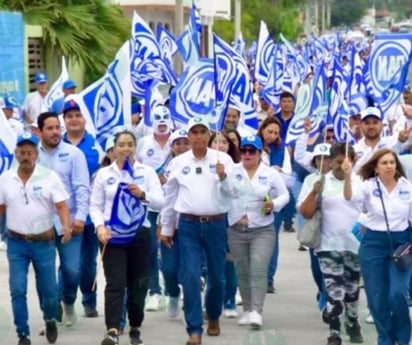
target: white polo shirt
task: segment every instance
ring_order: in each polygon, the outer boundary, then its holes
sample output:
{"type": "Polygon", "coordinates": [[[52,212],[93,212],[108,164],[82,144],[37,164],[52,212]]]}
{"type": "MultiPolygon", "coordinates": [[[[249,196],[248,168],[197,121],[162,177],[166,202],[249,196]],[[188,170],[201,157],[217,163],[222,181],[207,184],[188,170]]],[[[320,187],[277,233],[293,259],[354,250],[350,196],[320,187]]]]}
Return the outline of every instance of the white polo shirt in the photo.
{"type": "Polygon", "coordinates": [[[171,150],[171,135],[163,148],[159,144],[155,139],[154,134],[152,134],[144,137],[139,140],[136,150],[136,156],[138,161],[151,167],[156,170],[158,168],[163,165],[171,150]]]}
{"type": "Polygon", "coordinates": [[[405,148],[408,146],[408,142],[404,143],[400,143],[397,136],[391,136],[387,137],[382,137],[376,146],[373,148],[365,143],[365,138],[362,138],[353,146],[357,159],[353,169],[357,173],[363,165],[370,159],[375,152],[381,149],[385,148],[390,149],[397,153],[401,152],[405,148]]]}
{"type": "Polygon", "coordinates": [[[22,234],[38,234],[46,231],[52,228],[54,223],[55,204],[67,200],[69,197],[60,179],[56,173],[40,164],[36,164],[36,166],[25,186],[17,174],[17,166],[5,172],[0,178],[0,204],[6,206],[6,222],[7,228],[22,234]]]}
{"type": "MultiPolygon", "coordinates": [[[[117,191],[119,182],[125,182],[124,171],[120,170],[116,162],[97,171],[93,183],[90,204],[90,216],[96,228],[101,225],[103,225],[110,220],[113,205],[113,201],[117,191]]],[[[146,199],[151,207],[157,209],[161,209],[164,204],[164,194],[159,180],[154,170],[148,166],[135,161],[133,166],[134,174],[133,183],[137,184],[141,190],[146,193],[146,199]]],[[[150,223],[146,215],[143,226],[150,228],[150,223]]]]}
{"type": "MultiPolygon", "coordinates": [[[[354,253],[358,252],[359,245],[358,241],[351,231],[354,225],[358,220],[361,213],[361,204],[354,202],[345,200],[343,194],[344,180],[340,180],[335,177],[331,171],[325,175],[324,186],[322,194],[321,206],[322,214],[322,224],[320,245],[315,251],[349,251],[354,253]]],[[[306,199],[313,188],[313,184],[320,179],[319,173],[312,173],[306,177],[303,183],[302,188],[297,201],[297,208],[299,209],[301,205],[306,199]]],[[[354,182],[360,180],[355,175],[351,178],[354,182]]]]}
{"type": "MultiPolygon", "coordinates": [[[[389,194],[382,182],[379,182],[380,188],[382,192],[383,200],[387,215],[390,231],[402,231],[408,228],[408,222],[412,222],[412,184],[406,179],[402,177],[398,180],[396,187],[389,194]]],[[[375,177],[368,180],[359,182],[352,186],[352,201],[361,203],[366,212],[361,223],[369,229],[379,231],[387,231],[386,224],[378,187],[375,177]]]]}
{"type": "Polygon", "coordinates": [[[22,122],[14,118],[7,119],[9,124],[12,129],[16,134],[18,136],[22,135],[24,132],[24,126],[22,122]]]}
{"type": "Polygon", "coordinates": [[[269,195],[273,202],[274,206],[274,213],[279,211],[289,202],[289,193],[285,184],[280,174],[274,169],[267,166],[263,163],[260,164],[251,180],[247,172],[242,163],[236,164],[231,174],[231,178],[235,179],[239,185],[239,190],[241,191],[237,197],[231,199],[231,205],[228,217],[230,226],[236,223],[246,214],[248,221],[248,227],[253,228],[266,226],[273,224],[274,218],[273,213],[266,215],[262,215],[261,212],[266,194],[269,195]]]}
{"type": "Polygon", "coordinates": [[[173,232],[177,219],[177,213],[183,213],[201,216],[214,215],[228,212],[230,207],[230,199],[234,194],[229,178],[220,181],[216,173],[216,164],[218,161],[224,165],[226,174],[230,175],[234,165],[230,156],[223,152],[208,148],[206,156],[200,160],[196,159],[191,149],[175,158],[169,163],[168,170],[170,170],[170,174],[167,182],[164,186],[165,196],[165,205],[161,212],[162,230],[163,235],[170,236],[173,232]]]}
{"type": "Polygon", "coordinates": [[[38,116],[42,113],[48,111],[47,105],[46,105],[45,101],[45,97],[42,97],[40,93],[37,91],[28,94],[25,99],[24,102],[23,107],[25,115],[26,114],[30,117],[32,121],[36,123],[37,119],[38,116]]]}

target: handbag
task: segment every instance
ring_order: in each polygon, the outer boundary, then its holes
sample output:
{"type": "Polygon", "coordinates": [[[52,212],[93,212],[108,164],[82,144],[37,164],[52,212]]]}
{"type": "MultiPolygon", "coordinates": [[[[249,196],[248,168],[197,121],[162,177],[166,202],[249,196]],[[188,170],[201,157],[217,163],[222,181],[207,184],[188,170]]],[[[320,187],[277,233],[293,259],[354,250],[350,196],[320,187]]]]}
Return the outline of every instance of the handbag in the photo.
{"type": "MultiPolygon", "coordinates": [[[[412,265],[412,246],[410,242],[401,245],[394,249],[392,238],[385,206],[384,203],[382,193],[378,179],[376,179],[377,184],[380,198],[382,206],[388,234],[391,252],[391,259],[394,263],[397,268],[401,271],[405,271],[409,269],[412,265]]],[[[409,227],[408,231],[411,232],[411,230],[409,227]]]]}
{"type": "Polygon", "coordinates": [[[301,244],[310,248],[316,248],[320,245],[321,239],[321,229],[322,219],[321,202],[323,189],[324,179],[324,175],[322,175],[320,180],[322,185],[319,193],[317,197],[317,206],[316,210],[314,214],[311,219],[306,219],[302,228],[298,233],[297,236],[298,239],[301,244]]]}

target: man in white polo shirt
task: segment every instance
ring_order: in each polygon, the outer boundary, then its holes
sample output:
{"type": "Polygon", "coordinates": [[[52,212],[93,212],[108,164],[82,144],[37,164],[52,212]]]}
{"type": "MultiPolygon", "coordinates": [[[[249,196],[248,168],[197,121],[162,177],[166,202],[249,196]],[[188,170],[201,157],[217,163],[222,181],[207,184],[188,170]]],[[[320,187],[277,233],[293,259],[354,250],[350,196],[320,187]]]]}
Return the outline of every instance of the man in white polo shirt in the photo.
{"type": "Polygon", "coordinates": [[[66,242],[71,238],[69,211],[66,202],[68,196],[61,181],[56,173],[36,163],[38,156],[38,139],[30,133],[25,133],[18,138],[15,155],[18,165],[4,173],[0,178],[0,214],[6,213],[6,223],[8,230],[8,243],[7,254],[10,275],[9,283],[14,321],[19,339],[18,345],[31,345],[28,319],[28,308],[26,299],[28,266],[32,263],[35,271],[38,291],[43,301],[42,306],[46,329],[45,333],[49,343],[55,343],[58,334],[56,322],[58,303],[58,292],[55,265],[56,251],[54,239],[53,218],[55,208],[63,225],[64,233],[61,241],[66,242]]]}
{"type": "Polygon", "coordinates": [[[29,124],[36,123],[38,117],[42,112],[49,111],[45,103],[45,99],[47,95],[48,91],[48,78],[46,73],[40,72],[35,75],[36,90],[37,90],[28,94],[24,100],[23,109],[24,120],[29,124]]]}

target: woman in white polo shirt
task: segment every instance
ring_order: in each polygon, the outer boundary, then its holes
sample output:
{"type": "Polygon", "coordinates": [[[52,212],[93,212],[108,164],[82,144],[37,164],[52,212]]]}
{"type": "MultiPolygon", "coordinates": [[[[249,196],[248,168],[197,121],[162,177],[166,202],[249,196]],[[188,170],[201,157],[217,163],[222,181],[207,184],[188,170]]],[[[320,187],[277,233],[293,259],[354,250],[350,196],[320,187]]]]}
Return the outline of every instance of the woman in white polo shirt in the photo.
{"type": "MultiPolygon", "coordinates": [[[[327,340],[327,345],[341,345],[341,320],[344,315],[345,328],[352,343],[359,343],[363,342],[358,316],[360,265],[357,253],[359,245],[351,231],[361,212],[360,204],[346,201],[343,194],[345,176],[342,167],[346,152],[346,143],[336,143],[330,149],[331,171],[324,175],[323,183],[317,175],[310,175],[311,179],[306,178],[300,194],[298,204],[299,209],[304,218],[308,219],[313,216],[317,208],[319,195],[321,191],[321,207],[322,217],[320,245],[315,250],[324,277],[327,297],[327,312],[329,320],[329,328],[330,334],[327,340]]],[[[353,162],[355,155],[353,148],[348,147],[348,159],[353,162]]]]}
{"type": "Polygon", "coordinates": [[[274,216],[273,212],[278,212],[289,202],[289,194],[287,188],[280,175],[275,169],[269,167],[261,161],[263,146],[259,136],[249,136],[242,139],[240,148],[241,156],[241,163],[237,164],[232,175],[241,186],[242,196],[232,199],[231,208],[229,212],[229,223],[228,238],[230,251],[237,270],[239,288],[243,303],[244,314],[238,321],[238,325],[250,325],[254,328],[260,328],[262,324],[262,310],[267,287],[267,269],[275,245],[274,216]]]}
{"type": "Polygon", "coordinates": [[[366,164],[360,169],[359,174],[364,181],[353,186],[349,178],[351,171],[351,164],[345,161],[345,198],[354,202],[360,202],[366,211],[362,222],[366,229],[360,245],[359,255],[361,267],[368,304],[378,335],[377,345],[409,345],[411,337],[411,321],[408,304],[408,292],[411,268],[403,271],[396,267],[391,257],[395,248],[411,241],[411,232],[409,224],[412,220],[412,185],[405,177],[405,173],[397,155],[389,149],[382,149],[375,152],[366,164]]]}

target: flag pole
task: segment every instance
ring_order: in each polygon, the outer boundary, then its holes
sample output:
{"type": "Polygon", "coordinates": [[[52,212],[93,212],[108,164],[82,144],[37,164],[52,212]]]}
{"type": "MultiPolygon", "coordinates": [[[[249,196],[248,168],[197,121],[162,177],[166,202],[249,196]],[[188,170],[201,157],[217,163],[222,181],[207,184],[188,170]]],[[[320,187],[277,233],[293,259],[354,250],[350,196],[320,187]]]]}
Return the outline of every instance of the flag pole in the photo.
{"type": "Polygon", "coordinates": [[[107,246],[107,242],[105,243],[104,244],[101,253],[99,262],[98,263],[96,271],[96,275],[92,286],[92,291],[95,291],[97,286],[97,281],[100,269],[103,264],[103,260],[105,252],[107,246]]]}

